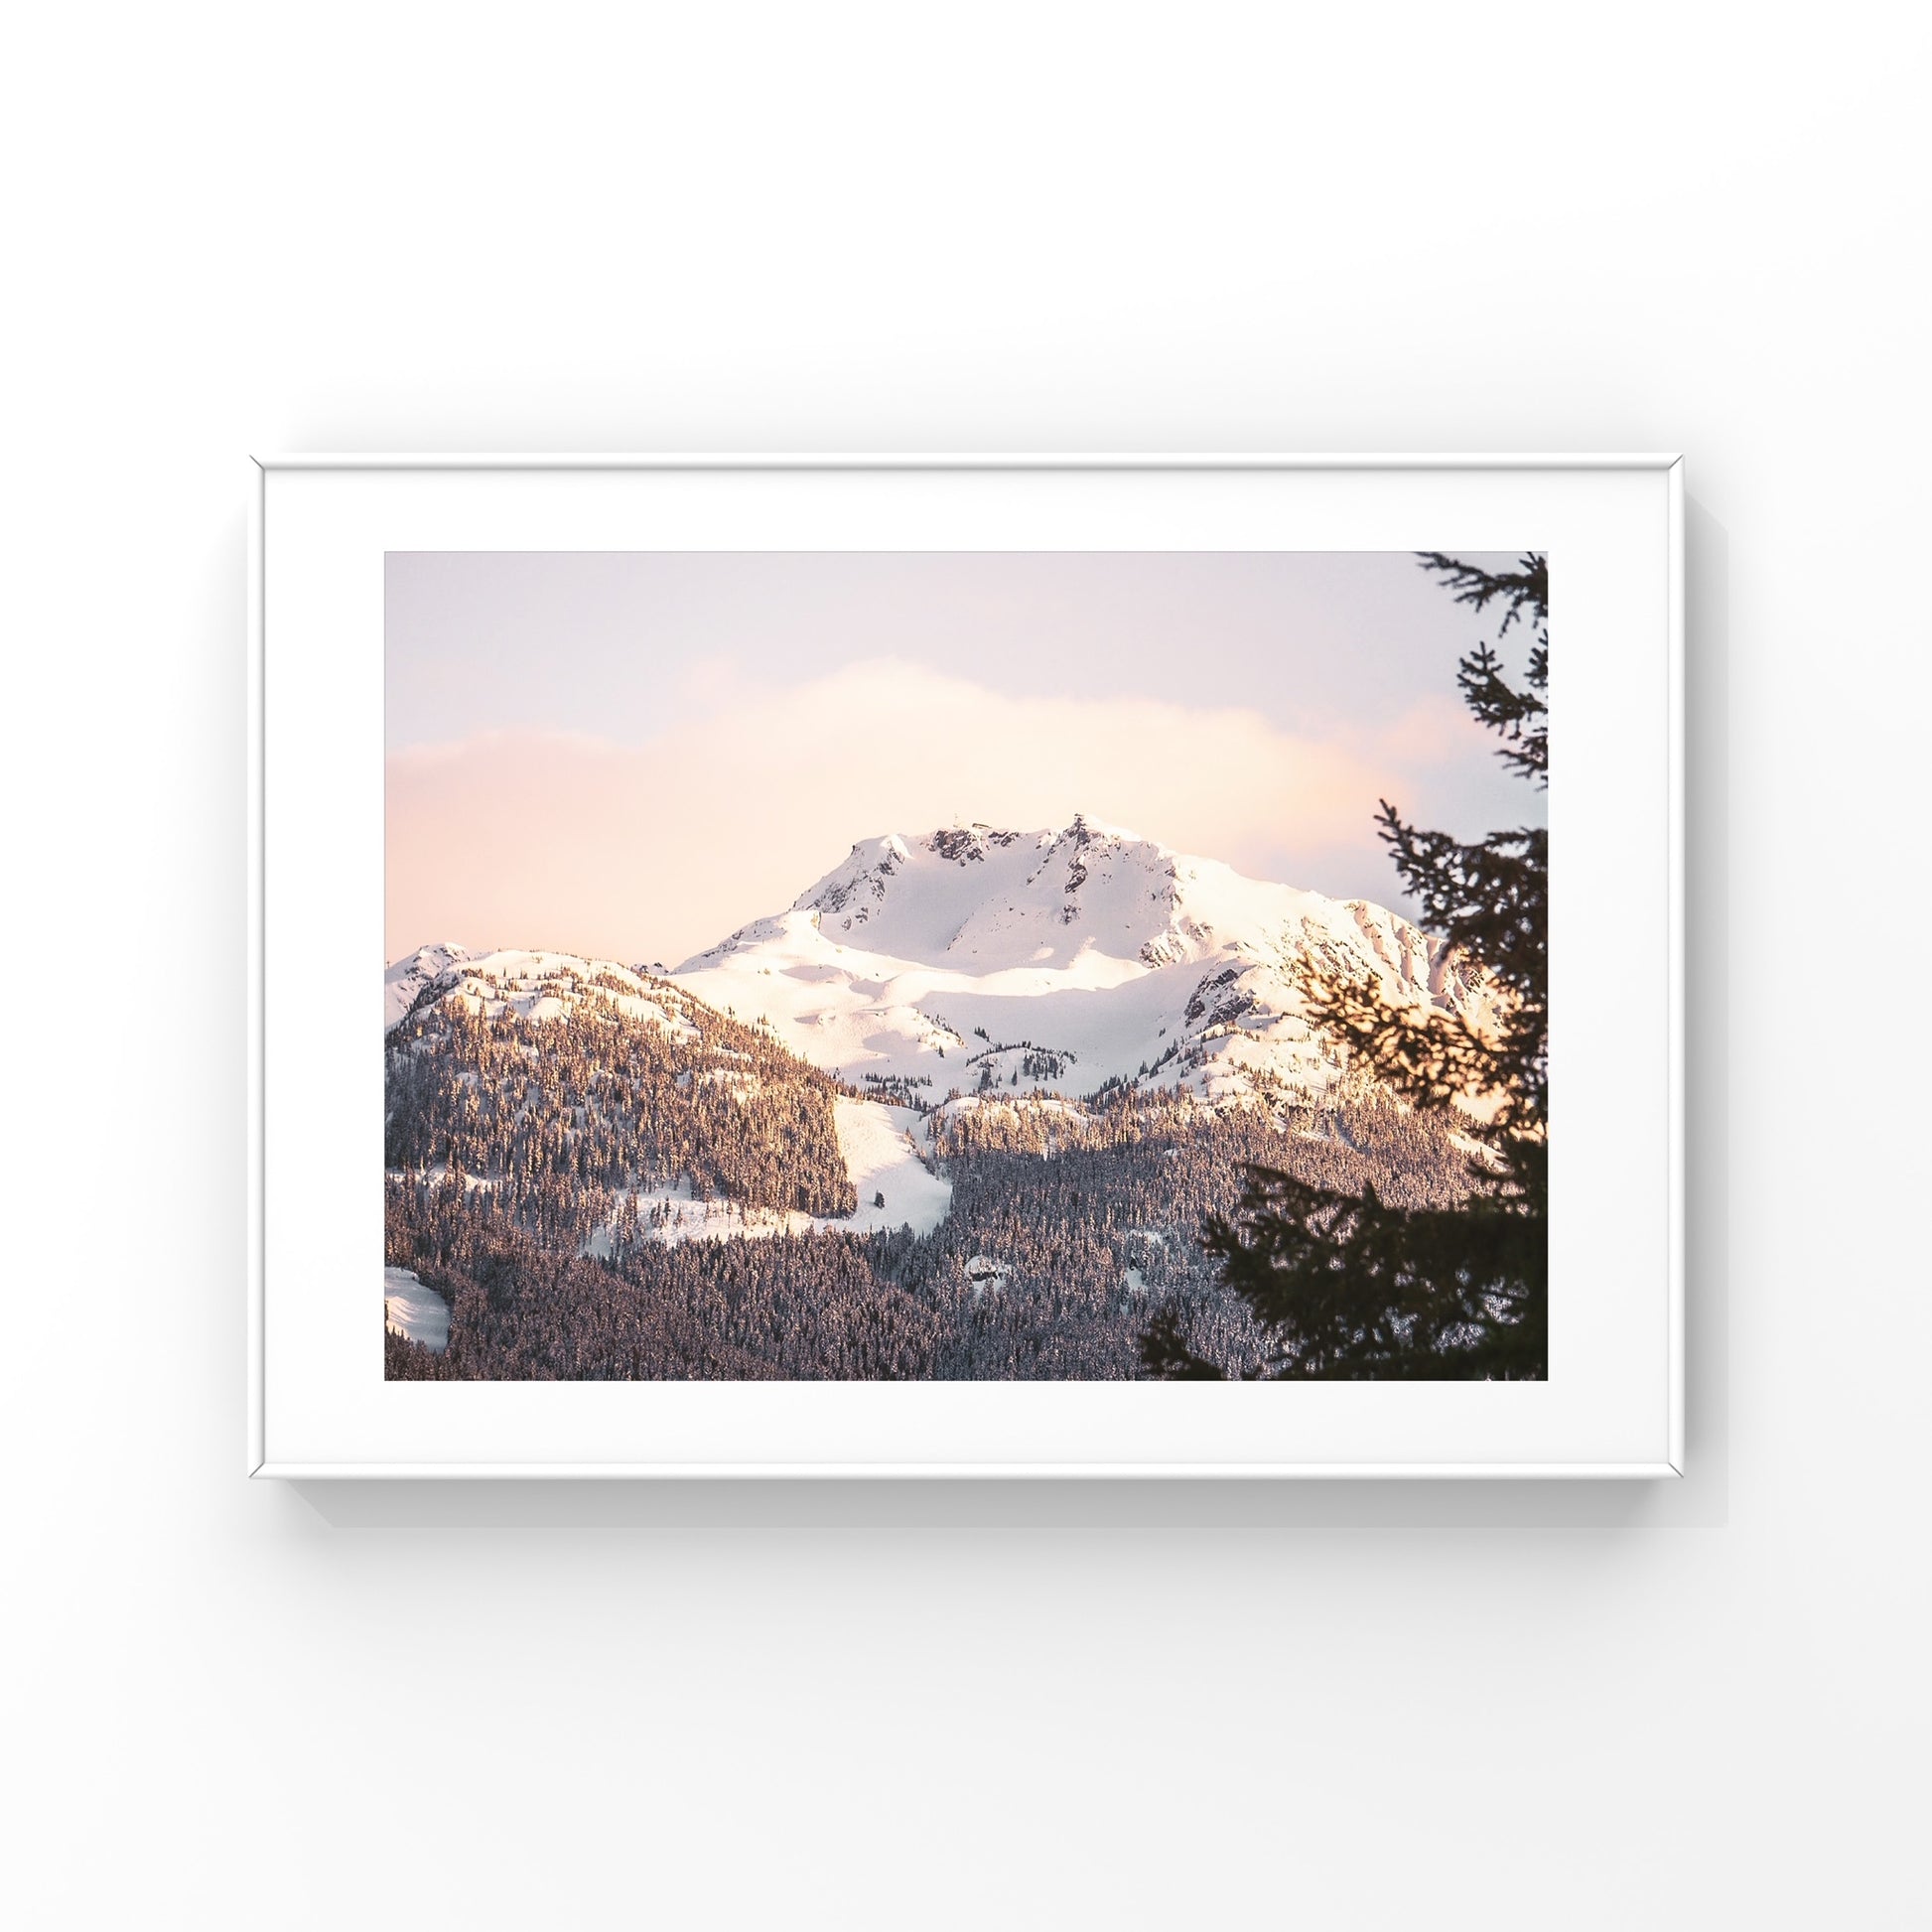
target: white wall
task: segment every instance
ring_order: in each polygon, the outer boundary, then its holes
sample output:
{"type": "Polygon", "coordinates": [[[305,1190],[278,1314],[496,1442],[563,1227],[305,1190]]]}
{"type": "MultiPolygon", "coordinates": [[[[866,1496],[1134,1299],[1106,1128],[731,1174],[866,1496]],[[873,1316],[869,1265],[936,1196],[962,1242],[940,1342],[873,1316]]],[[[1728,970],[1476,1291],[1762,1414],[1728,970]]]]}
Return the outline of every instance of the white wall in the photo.
{"type": "Polygon", "coordinates": [[[22,1926],[1500,1925],[1905,1924],[1924,1910],[1926,1265],[1905,1209],[1921,1180],[1925,867],[1887,815],[1922,805],[1928,431],[1924,12],[1851,5],[1789,25],[1758,8],[1000,9],[37,8],[10,28],[4,160],[7,959],[6,1760],[0,1902],[22,1926]],[[259,448],[1682,448],[1691,459],[1695,853],[1692,1475],[1673,1487],[700,1490],[274,1487],[241,1479],[242,453],[259,448]]]}

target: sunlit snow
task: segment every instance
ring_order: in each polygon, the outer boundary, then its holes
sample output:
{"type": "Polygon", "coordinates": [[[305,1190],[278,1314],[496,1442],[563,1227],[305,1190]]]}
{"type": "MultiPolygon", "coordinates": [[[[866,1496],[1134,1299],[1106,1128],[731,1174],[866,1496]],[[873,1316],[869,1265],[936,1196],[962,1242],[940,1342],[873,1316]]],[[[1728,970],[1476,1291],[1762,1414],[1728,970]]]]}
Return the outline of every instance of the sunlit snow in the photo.
{"type": "Polygon", "coordinates": [[[914,1111],[841,1097],[835,1102],[837,1135],[845,1164],[859,1194],[859,1209],[849,1222],[820,1223],[861,1232],[909,1226],[916,1235],[929,1232],[944,1219],[951,1206],[952,1184],[930,1173],[920,1160],[910,1137],[923,1125],[914,1111]]]}
{"type": "Polygon", "coordinates": [[[1439,943],[1383,907],[1247,879],[1226,866],[1079,819],[1062,831],[1012,833],[981,826],[865,841],[784,912],[757,921],[683,964],[673,977],[710,1005],[765,1017],[792,1051],[853,1081],[913,1082],[936,1102],[948,1093],[1092,1092],[1110,1080],[1189,1088],[1213,1103],[1240,1100],[1278,1084],[1313,1099],[1333,1087],[1339,1065],[1306,1024],[1294,974],[1305,962],[1349,974],[1373,974],[1389,998],[1417,1004],[1467,1003],[1439,943]]]}

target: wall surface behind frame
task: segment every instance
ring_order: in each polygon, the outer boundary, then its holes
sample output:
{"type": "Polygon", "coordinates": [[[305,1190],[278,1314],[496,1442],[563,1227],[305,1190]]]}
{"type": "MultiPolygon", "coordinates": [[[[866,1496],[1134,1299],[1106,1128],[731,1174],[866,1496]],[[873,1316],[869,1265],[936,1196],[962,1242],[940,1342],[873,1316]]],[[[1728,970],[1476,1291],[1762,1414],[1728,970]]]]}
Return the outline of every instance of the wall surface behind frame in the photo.
{"type": "Polygon", "coordinates": [[[524,19],[395,5],[309,14],[196,6],[40,12],[16,31],[6,327],[9,926],[7,1539],[11,1801],[0,1909],[23,1926],[1205,1924],[1496,1927],[1915,1922],[1928,1910],[1918,1836],[1927,1710],[1922,1365],[1932,1353],[1913,1201],[1925,1135],[1911,1020],[1928,886],[1902,849],[1922,766],[1927,398],[1922,17],[1852,5],[1825,39],[1733,34],[1728,9],[1198,11],[977,9],[969,35],[899,9],[589,10],[524,19]],[[1693,817],[1691,1475],[1674,1486],[698,1489],[250,1486],[241,1469],[243,464],[249,449],[1682,449],[1690,455],[1693,817]]]}

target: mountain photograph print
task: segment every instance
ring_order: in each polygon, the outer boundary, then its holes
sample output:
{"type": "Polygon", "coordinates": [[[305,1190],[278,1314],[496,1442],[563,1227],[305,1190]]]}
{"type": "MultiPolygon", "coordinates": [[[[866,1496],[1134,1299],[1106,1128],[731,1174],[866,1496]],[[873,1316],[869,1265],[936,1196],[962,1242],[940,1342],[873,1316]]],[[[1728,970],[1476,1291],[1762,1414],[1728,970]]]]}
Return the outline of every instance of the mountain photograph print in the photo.
{"type": "Polygon", "coordinates": [[[1547,558],[1527,553],[391,553],[386,560],[385,1373],[390,1380],[1537,1379],[1547,1378],[1547,558]]]}

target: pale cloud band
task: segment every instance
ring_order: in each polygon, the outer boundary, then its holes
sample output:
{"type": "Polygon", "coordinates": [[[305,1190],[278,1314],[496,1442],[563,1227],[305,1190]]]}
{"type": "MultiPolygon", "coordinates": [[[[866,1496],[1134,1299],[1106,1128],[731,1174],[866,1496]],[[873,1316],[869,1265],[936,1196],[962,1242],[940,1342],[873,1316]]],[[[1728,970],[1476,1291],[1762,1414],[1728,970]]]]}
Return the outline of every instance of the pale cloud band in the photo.
{"type": "Polygon", "coordinates": [[[727,678],[706,689],[704,715],[637,745],[558,732],[490,731],[450,744],[402,749],[388,759],[387,947],[392,958],[429,939],[551,946],[631,961],[679,962],[747,921],[784,906],[864,837],[979,820],[1024,829],[1062,825],[1080,811],[1258,877],[1397,903],[1396,881],[1370,820],[1379,796],[1426,806],[1449,772],[1467,767],[1481,736],[1452,695],[1425,697],[1390,715],[1316,737],[1286,731],[1254,710],[1129,695],[1082,698],[1005,693],[910,662],[874,658],[794,686],[737,685],[727,678]]]}

